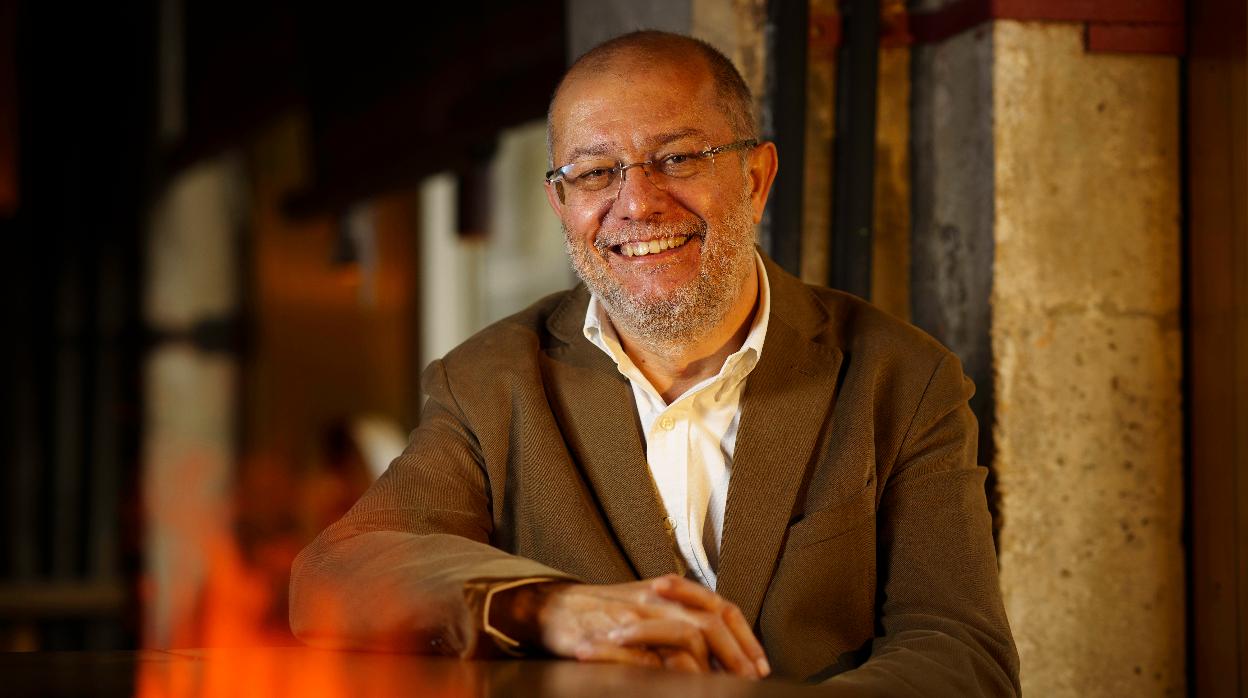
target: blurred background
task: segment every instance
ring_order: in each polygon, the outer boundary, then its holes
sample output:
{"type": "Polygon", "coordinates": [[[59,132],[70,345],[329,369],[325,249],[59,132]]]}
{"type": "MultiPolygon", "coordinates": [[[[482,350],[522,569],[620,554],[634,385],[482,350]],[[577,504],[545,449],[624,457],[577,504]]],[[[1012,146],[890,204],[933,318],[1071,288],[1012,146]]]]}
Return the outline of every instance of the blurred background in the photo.
{"type": "Polygon", "coordinates": [[[30,0],[0,0],[0,233],[6,260],[0,535],[0,651],[294,645],[285,620],[289,563],[306,542],[347,508],[400,450],[420,415],[420,369],[485,325],[575,282],[543,193],[546,104],[566,64],[599,41],[642,27],[703,37],[733,59],[754,90],[763,133],[778,143],[782,165],[759,239],[764,251],[802,279],[851,291],[926,330],[957,352],[972,379],[1006,603],[1022,659],[1024,690],[1033,695],[1248,695],[1248,153],[1247,0],[551,0],[426,3],[162,0],[58,5],[30,0]]]}

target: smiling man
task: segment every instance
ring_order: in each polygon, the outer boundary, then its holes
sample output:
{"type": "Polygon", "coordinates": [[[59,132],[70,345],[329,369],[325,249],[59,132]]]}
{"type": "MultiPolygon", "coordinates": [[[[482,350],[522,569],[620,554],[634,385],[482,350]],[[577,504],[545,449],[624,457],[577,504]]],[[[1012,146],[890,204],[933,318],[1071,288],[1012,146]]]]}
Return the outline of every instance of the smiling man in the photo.
{"type": "Polygon", "coordinates": [[[336,647],[396,649],[472,657],[540,654],[760,678],[770,675],[840,685],[858,695],[1012,695],[1018,692],[1017,659],[999,593],[981,469],[975,465],[976,424],[966,403],[973,390],[953,355],[922,333],[843,293],[804,285],[756,252],[755,235],[778,164],[774,144],[757,141],[749,91],[731,63],[704,43],[670,33],[638,32],[605,43],[577,60],[550,105],[547,195],[564,228],[570,260],[583,282],[483,331],[425,370],[429,402],[407,449],[353,509],[300,554],[292,576],[291,626],[308,643],[336,647]]]}

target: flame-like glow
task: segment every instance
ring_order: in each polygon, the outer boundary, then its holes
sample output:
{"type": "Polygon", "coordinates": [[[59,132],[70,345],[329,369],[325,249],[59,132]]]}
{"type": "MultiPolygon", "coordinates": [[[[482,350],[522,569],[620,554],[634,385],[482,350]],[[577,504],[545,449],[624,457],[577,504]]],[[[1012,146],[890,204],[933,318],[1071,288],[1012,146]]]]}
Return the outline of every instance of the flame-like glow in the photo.
{"type": "MultiPolygon", "coordinates": [[[[176,507],[172,495],[161,498],[166,504],[150,518],[150,524],[161,545],[155,548],[161,556],[142,583],[145,612],[158,628],[144,640],[149,649],[274,647],[299,645],[288,626],[287,601],[290,567],[298,551],[318,532],[343,514],[371,481],[364,465],[353,452],[349,464],[332,463],[295,475],[294,469],[277,459],[250,458],[239,469],[240,477],[216,506],[194,505],[176,507]]],[[[164,484],[174,490],[179,483],[190,488],[201,488],[206,478],[196,475],[204,469],[185,463],[186,482],[164,484]]]]}
{"type": "Polygon", "coordinates": [[[145,653],[139,663],[135,698],[278,698],[284,696],[303,698],[355,698],[359,696],[426,696],[434,698],[455,698],[484,695],[482,672],[472,664],[446,659],[426,659],[402,655],[337,652],[290,647],[170,651],[145,653]]]}

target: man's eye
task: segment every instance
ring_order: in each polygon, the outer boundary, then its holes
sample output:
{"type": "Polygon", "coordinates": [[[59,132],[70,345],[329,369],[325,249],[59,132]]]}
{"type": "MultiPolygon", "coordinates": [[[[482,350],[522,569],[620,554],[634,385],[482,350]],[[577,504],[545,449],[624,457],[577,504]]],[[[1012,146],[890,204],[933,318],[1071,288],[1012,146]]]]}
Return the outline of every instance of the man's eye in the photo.
{"type": "Polygon", "coordinates": [[[698,153],[677,153],[662,158],[659,162],[659,170],[668,176],[681,178],[694,176],[702,170],[703,158],[698,153]]]}
{"type": "Polygon", "coordinates": [[[588,181],[606,177],[610,175],[611,169],[609,168],[596,168],[583,173],[576,178],[583,181],[588,181]]]}

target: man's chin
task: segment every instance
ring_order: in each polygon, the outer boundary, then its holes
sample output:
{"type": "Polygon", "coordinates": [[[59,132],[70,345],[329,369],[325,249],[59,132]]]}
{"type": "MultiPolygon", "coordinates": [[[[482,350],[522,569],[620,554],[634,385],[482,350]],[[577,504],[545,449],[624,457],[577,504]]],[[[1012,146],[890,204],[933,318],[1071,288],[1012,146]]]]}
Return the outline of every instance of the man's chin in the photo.
{"type": "Polygon", "coordinates": [[[666,315],[679,311],[680,304],[673,296],[649,293],[643,294],[629,294],[617,292],[603,296],[607,308],[613,317],[624,315],[640,318],[652,318],[656,316],[666,315]]]}
{"type": "Polygon", "coordinates": [[[691,283],[665,283],[648,285],[644,288],[638,289],[623,288],[618,290],[615,297],[622,300],[635,307],[666,306],[676,299],[686,295],[691,287],[691,283]]]}

